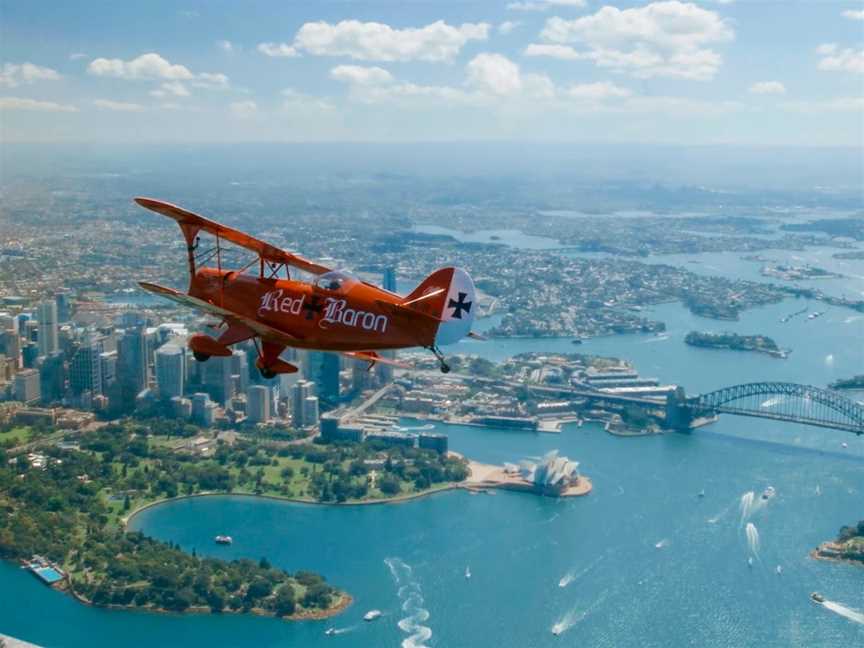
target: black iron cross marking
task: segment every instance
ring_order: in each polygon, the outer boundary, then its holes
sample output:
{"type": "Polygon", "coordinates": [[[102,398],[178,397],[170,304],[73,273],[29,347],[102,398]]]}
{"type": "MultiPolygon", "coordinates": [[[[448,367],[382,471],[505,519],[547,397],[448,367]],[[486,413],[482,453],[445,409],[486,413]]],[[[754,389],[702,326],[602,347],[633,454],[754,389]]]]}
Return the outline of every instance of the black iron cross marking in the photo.
{"type": "Polygon", "coordinates": [[[323,309],[321,304],[317,295],[313,295],[308,302],[304,303],[303,308],[306,312],[305,319],[308,320],[313,320],[315,313],[321,313],[323,309]]]}
{"type": "Polygon", "coordinates": [[[463,310],[466,314],[471,312],[472,302],[466,302],[467,294],[468,293],[460,292],[458,294],[458,301],[451,298],[448,303],[448,308],[454,308],[453,317],[457,319],[462,319],[462,312],[463,310]]]}

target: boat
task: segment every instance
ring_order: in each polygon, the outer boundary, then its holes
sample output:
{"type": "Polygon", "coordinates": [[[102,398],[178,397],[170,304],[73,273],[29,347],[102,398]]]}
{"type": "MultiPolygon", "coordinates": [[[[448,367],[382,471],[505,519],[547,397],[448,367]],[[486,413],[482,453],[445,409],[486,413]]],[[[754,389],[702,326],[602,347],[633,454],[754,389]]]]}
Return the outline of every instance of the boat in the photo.
{"type": "Polygon", "coordinates": [[[216,535],[214,540],[217,544],[228,545],[232,545],[233,541],[232,537],[228,535],[216,535]]]}
{"type": "Polygon", "coordinates": [[[370,622],[376,620],[382,616],[382,612],[378,609],[374,609],[367,612],[363,617],[364,621],[370,622]]]}
{"type": "Polygon", "coordinates": [[[783,572],[782,566],[781,565],[777,565],[775,569],[775,572],[779,575],[781,575],[783,572]]]}
{"type": "Polygon", "coordinates": [[[848,444],[846,442],[842,442],[841,444],[841,448],[845,449],[848,448],[848,444]]]}
{"type": "Polygon", "coordinates": [[[748,567],[752,568],[754,563],[752,557],[748,557],[747,563],[748,565],[748,567]]]}
{"type": "Polygon", "coordinates": [[[471,574],[470,567],[466,567],[465,572],[465,577],[466,579],[470,579],[471,578],[471,574]]]}
{"type": "Polygon", "coordinates": [[[698,494],[697,496],[700,498],[704,498],[705,496],[705,491],[703,488],[698,494]]]}
{"type": "Polygon", "coordinates": [[[761,500],[768,500],[776,494],[776,490],[770,484],[763,492],[761,496],[761,500]]]}
{"type": "Polygon", "coordinates": [[[336,633],[336,629],[333,627],[331,627],[327,629],[324,634],[330,636],[335,634],[336,633]]]}
{"type": "Polygon", "coordinates": [[[571,344],[575,345],[579,345],[583,344],[582,340],[578,338],[573,338],[575,339],[571,340],[571,344]]]}
{"type": "Polygon", "coordinates": [[[562,633],[563,629],[560,624],[555,624],[551,630],[552,634],[556,636],[558,636],[562,633]]]}
{"type": "Polygon", "coordinates": [[[819,593],[815,591],[811,593],[810,598],[815,602],[820,604],[825,602],[825,600],[824,596],[819,593]]]}

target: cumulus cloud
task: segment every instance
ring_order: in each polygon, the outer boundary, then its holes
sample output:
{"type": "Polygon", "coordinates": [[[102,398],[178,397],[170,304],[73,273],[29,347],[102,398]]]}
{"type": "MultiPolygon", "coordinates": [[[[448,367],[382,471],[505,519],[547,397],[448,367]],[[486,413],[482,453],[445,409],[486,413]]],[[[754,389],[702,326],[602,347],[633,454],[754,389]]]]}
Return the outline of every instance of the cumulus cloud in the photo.
{"type": "Polygon", "coordinates": [[[255,101],[247,100],[246,101],[232,102],[229,106],[229,111],[233,117],[240,119],[247,119],[255,116],[258,112],[258,107],[255,101]]]}
{"type": "Polygon", "coordinates": [[[162,83],[159,88],[150,92],[150,95],[161,98],[170,96],[177,97],[186,97],[190,96],[190,93],[186,86],[180,81],[172,81],[162,83]]]}
{"type": "Polygon", "coordinates": [[[569,60],[589,60],[598,66],[629,74],[638,78],[667,77],[698,80],[710,80],[714,76],[722,63],[721,55],[705,46],[734,40],[734,31],[718,14],[690,3],[669,0],[649,4],[643,7],[621,10],[609,5],[590,15],[571,20],[554,17],[547,20],[540,36],[544,43],[528,45],[524,53],[529,56],[547,56],[569,60]]]}
{"type": "Polygon", "coordinates": [[[107,110],[125,112],[140,112],[145,110],[145,107],[139,104],[135,103],[122,102],[105,99],[97,99],[92,102],[95,107],[107,110]]]}
{"type": "Polygon", "coordinates": [[[842,12],[843,17],[851,20],[855,20],[864,21],[864,10],[846,10],[842,12]]]}
{"type": "Polygon", "coordinates": [[[45,112],[77,112],[78,110],[75,106],[47,101],[40,101],[27,98],[11,97],[0,97],[0,110],[40,111],[45,112]]]}
{"type": "Polygon", "coordinates": [[[766,95],[773,94],[786,94],[786,89],[784,84],[778,81],[765,81],[753,83],[749,88],[749,93],[754,94],[766,95]]]}
{"type": "Polygon", "coordinates": [[[631,91],[607,81],[584,84],[577,84],[570,86],[564,90],[564,95],[571,98],[580,100],[599,101],[612,98],[619,98],[628,97],[632,95],[631,91]]]}
{"type": "Polygon", "coordinates": [[[103,76],[134,80],[156,80],[160,79],[173,80],[189,80],[195,77],[186,66],[171,63],[157,53],[147,53],[128,61],[118,59],[96,58],[88,66],[88,73],[98,76],[103,76]]]}
{"type": "Polygon", "coordinates": [[[525,0],[523,1],[509,2],[506,9],[520,11],[545,11],[553,7],[566,7],[581,8],[586,6],[586,0],[525,0]]]}
{"type": "Polygon", "coordinates": [[[364,61],[412,61],[449,62],[458,54],[466,43],[472,40],[487,40],[490,27],[488,23],[466,23],[459,26],[450,25],[441,20],[419,28],[398,29],[382,23],[345,20],[335,24],[322,21],[305,23],[298,31],[292,44],[282,43],[263,43],[258,46],[259,51],[269,56],[297,56],[300,51],[317,56],[342,56],[364,61]]]}
{"type": "Polygon", "coordinates": [[[518,21],[504,21],[498,25],[497,30],[501,35],[507,35],[513,32],[513,31],[522,24],[518,21]]]}
{"type": "Polygon", "coordinates": [[[467,84],[476,88],[482,92],[486,92],[497,95],[507,95],[519,93],[522,88],[522,80],[519,66],[501,54],[482,53],[471,60],[466,67],[467,84]]]}
{"type": "Polygon", "coordinates": [[[58,80],[62,77],[58,72],[50,68],[39,66],[28,62],[19,64],[9,63],[4,64],[0,70],[0,87],[16,87],[23,84],[31,84],[38,81],[54,80],[58,80]]]}
{"type": "Polygon", "coordinates": [[[838,45],[831,43],[819,45],[816,51],[822,57],[819,62],[818,69],[826,71],[845,71],[859,74],[864,73],[864,49],[860,50],[849,48],[841,49],[838,45]]]}
{"type": "Polygon", "coordinates": [[[292,46],[285,43],[280,43],[266,42],[258,44],[257,49],[262,54],[272,57],[283,57],[288,58],[299,57],[300,53],[292,46]]]}
{"type": "Polygon", "coordinates": [[[375,67],[351,65],[341,65],[333,68],[330,72],[330,77],[335,80],[360,85],[375,85],[393,82],[393,76],[386,70],[379,67],[375,67]]]}
{"type": "Polygon", "coordinates": [[[293,113],[310,111],[321,112],[333,111],[335,107],[333,104],[323,99],[300,92],[292,88],[285,88],[281,93],[284,98],[282,106],[285,111],[293,113]]]}
{"type": "Polygon", "coordinates": [[[218,40],[217,43],[217,47],[227,54],[231,54],[235,53],[236,49],[235,45],[229,40],[218,40]]]}

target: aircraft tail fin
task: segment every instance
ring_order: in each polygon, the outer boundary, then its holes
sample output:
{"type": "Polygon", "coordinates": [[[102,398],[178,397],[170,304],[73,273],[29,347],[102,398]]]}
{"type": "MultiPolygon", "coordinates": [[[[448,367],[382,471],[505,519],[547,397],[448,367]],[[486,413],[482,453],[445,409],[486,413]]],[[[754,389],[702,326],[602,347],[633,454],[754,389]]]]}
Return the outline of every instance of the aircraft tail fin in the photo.
{"type": "Polygon", "coordinates": [[[473,281],[465,270],[453,266],[436,270],[420,283],[402,302],[402,306],[431,316],[440,320],[434,342],[437,346],[452,344],[470,334],[473,321],[476,314],[476,299],[473,281]]]}

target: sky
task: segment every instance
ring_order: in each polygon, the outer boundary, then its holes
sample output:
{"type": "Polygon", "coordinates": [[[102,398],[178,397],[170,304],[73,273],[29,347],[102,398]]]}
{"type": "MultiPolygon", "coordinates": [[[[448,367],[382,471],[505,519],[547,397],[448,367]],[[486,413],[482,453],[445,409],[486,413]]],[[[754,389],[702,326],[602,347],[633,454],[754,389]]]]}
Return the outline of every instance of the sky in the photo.
{"type": "Polygon", "coordinates": [[[0,141],[147,143],[325,141],[423,142],[505,140],[509,141],[828,146],[864,146],[864,0],[715,0],[628,2],[621,0],[343,0],[151,1],[132,3],[96,0],[44,4],[27,0],[0,0],[0,141]]]}

